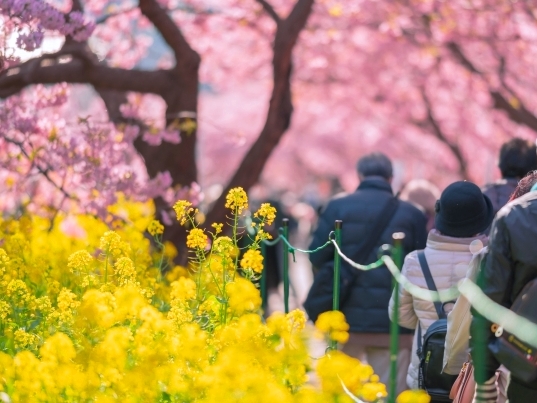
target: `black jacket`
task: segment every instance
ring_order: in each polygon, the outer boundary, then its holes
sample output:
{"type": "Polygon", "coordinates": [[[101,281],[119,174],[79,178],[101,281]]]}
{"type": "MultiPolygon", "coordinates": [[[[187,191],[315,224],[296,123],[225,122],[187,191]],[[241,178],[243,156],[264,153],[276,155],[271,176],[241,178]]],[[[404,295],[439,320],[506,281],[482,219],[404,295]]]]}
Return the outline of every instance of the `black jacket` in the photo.
{"type": "MultiPolygon", "coordinates": [[[[489,251],[483,262],[480,277],[484,293],[495,302],[510,308],[513,302],[526,284],[537,277],[537,192],[531,192],[508,204],[499,211],[492,225],[489,243],[489,251]]],[[[490,379],[500,364],[494,358],[487,348],[486,352],[487,356],[485,379],[490,379]]],[[[485,320],[475,311],[471,330],[474,343],[477,336],[477,327],[485,320]]],[[[490,330],[490,322],[485,322],[486,336],[490,342],[494,337],[490,330]]],[[[537,389],[537,381],[533,384],[524,386],[533,389],[537,389]]],[[[515,383],[524,384],[518,380],[513,379],[515,383]]]]}
{"type": "MultiPolygon", "coordinates": [[[[318,225],[309,249],[317,248],[328,240],[329,233],[334,229],[334,220],[342,220],[342,252],[352,259],[359,250],[389,199],[394,197],[389,183],[381,179],[366,179],[361,183],[356,192],[346,196],[334,199],[330,202],[320,216],[318,225]]],[[[388,315],[388,305],[392,291],[392,278],[387,268],[383,267],[367,272],[360,271],[351,268],[344,263],[344,269],[353,273],[354,277],[351,291],[346,299],[342,301],[340,308],[345,315],[351,332],[380,333],[389,333],[390,321],[388,315]]],[[[396,232],[406,233],[403,243],[404,256],[414,250],[424,248],[426,243],[426,216],[410,203],[399,201],[396,212],[374,248],[370,252],[366,260],[357,263],[368,264],[378,260],[378,249],[382,244],[393,244],[392,234],[396,232]]],[[[320,270],[332,270],[334,247],[331,246],[310,255],[311,263],[320,270]]],[[[308,299],[315,298],[315,295],[309,295],[308,299]]],[[[321,312],[314,312],[314,317],[321,312]]]]}

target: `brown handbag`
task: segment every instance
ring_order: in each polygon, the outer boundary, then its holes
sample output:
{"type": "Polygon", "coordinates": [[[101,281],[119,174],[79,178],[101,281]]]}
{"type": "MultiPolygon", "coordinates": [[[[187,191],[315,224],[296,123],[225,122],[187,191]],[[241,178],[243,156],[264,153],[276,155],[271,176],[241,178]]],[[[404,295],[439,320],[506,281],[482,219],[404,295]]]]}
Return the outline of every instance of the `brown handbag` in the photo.
{"type": "Polygon", "coordinates": [[[464,364],[456,380],[451,389],[449,397],[453,399],[453,403],[472,403],[475,391],[475,383],[473,374],[474,372],[474,368],[471,362],[467,360],[464,364]]]}

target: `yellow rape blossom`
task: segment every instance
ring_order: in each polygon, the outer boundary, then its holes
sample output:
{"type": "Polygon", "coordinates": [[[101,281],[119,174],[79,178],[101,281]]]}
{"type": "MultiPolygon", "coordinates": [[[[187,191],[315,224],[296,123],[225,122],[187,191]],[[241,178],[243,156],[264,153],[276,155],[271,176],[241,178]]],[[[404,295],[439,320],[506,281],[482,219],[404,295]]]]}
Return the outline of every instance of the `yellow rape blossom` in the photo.
{"type": "Polygon", "coordinates": [[[81,272],[87,272],[88,268],[94,260],[88,251],[84,250],[80,250],[70,255],[68,259],[68,263],[67,267],[74,273],[81,272]]]}
{"type": "Polygon", "coordinates": [[[212,251],[217,254],[230,256],[233,254],[235,247],[230,237],[225,236],[221,236],[221,237],[216,238],[214,242],[213,243],[212,251]]]}
{"type": "Polygon", "coordinates": [[[219,223],[214,223],[210,226],[213,227],[215,230],[215,234],[218,234],[222,232],[222,230],[223,224],[219,223]]]}
{"type": "Polygon", "coordinates": [[[194,210],[191,202],[184,200],[179,200],[174,204],[173,208],[176,214],[177,220],[181,223],[179,224],[184,225],[189,217],[189,214],[193,212],[194,210]]]}
{"type": "Polygon", "coordinates": [[[136,271],[132,260],[126,257],[119,258],[115,264],[115,268],[118,279],[118,285],[136,284],[136,271]]]}
{"type": "Polygon", "coordinates": [[[0,300],[0,320],[4,320],[7,318],[11,311],[11,306],[7,302],[0,300]]]}
{"type": "MultiPolygon", "coordinates": [[[[371,367],[338,351],[331,351],[315,363],[320,387],[307,384],[314,363],[309,356],[305,314],[301,310],[271,315],[266,321],[262,320],[260,291],[249,279],[261,272],[263,261],[258,249],[260,240],[269,237],[256,223],[257,237],[239,262],[237,244],[242,232],[235,227],[236,238],[222,236],[223,224],[213,224],[213,243],[209,256],[205,256],[209,233],[192,226],[187,242],[197,252],[198,260],[191,260],[187,267],[173,265],[178,250],[171,245],[156,245],[147,237],[154,210],[149,203],[130,204],[119,196],[120,204],[109,208],[110,215],[105,222],[93,216],[58,214],[54,223],[44,217],[26,216],[21,220],[0,217],[0,239],[4,240],[0,254],[0,398],[12,402],[41,401],[93,401],[97,402],[140,401],[260,402],[309,403],[353,400],[343,391],[342,384],[361,401],[372,401],[385,397],[385,389],[371,367]],[[240,263],[246,278],[234,270],[240,263]]],[[[338,312],[320,317],[317,326],[329,336],[341,342],[348,331],[343,315],[338,312]]],[[[247,207],[246,192],[235,188],[227,200],[235,218],[247,207]]],[[[189,201],[175,204],[179,221],[194,222],[196,212],[189,201]]],[[[256,222],[266,224],[274,220],[275,210],[264,204],[257,214],[256,222]]],[[[419,401],[407,393],[400,396],[400,402],[419,401]]]]}
{"type": "Polygon", "coordinates": [[[259,229],[256,235],[255,240],[257,242],[264,240],[268,240],[272,239],[272,235],[262,229],[259,229]]]}
{"type": "Polygon", "coordinates": [[[240,277],[236,277],[234,282],[228,284],[226,289],[229,297],[229,306],[231,310],[237,314],[241,314],[245,312],[251,312],[259,309],[262,301],[259,292],[251,282],[240,277]]]}
{"type": "Polygon", "coordinates": [[[245,253],[243,257],[240,262],[240,266],[245,270],[251,269],[256,273],[262,273],[263,269],[263,257],[259,250],[248,249],[245,253]]]}
{"type": "Polygon", "coordinates": [[[328,335],[329,338],[340,343],[346,343],[349,337],[348,329],[349,331],[349,326],[345,319],[345,317],[343,313],[339,311],[328,311],[319,315],[319,316],[315,323],[315,327],[322,332],[328,335]]]}
{"type": "Polygon", "coordinates": [[[431,399],[429,395],[423,390],[408,390],[401,393],[397,398],[396,403],[429,403],[431,399]]]}
{"type": "Polygon", "coordinates": [[[225,207],[230,209],[238,214],[242,214],[243,210],[248,208],[248,198],[246,193],[242,187],[237,187],[230,190],[226,196],[226,202],[225,207]]]}
{"type": "Polygon", "coordinates": [[[200,249],[204,250],[207,245],[208,240],[207,236],[202,229],[196,228],[195,228],[191,230],[190,231],[187,237],[187,247],[188,247],[192,249],[200,249]]]}
{"type": "Polygon", "coordinates": [[[17,349],[34,349],[38,341],[38,337],[34,334],[26,332],[23,328],[17,329],[14,333],[14,344],[17,349]]]}
{"type": "Polygon", "coordinates": [[[196,284],[191,278],[182,277],[170,284],[172,288],[171,295],[172,299],[187,300],[196,298],[196,284]]]}
{"type": "Polygon", "coordinates": [[[254,213],[254,217],[262,219],[267,225],[271,225],[276,217],[276,208],[272,207],[269,203],[262,203],[260,207],[257,212],[254,213]]]}
{"type": "Polygon", "coordinates": [[[119,256],[123,251],[123,247],[120,235],[113,231],[108,231],[100,238],[100,249],[106,254],[115,257],[119,256]]]}
{"type": "Polygon", "coordinates": [[[163,234],[164,230],[164,226],[157,220],[152,220],[149,225],[147,229],[147,230],[151,236],[155,237],[155,236],[163,234]]]}

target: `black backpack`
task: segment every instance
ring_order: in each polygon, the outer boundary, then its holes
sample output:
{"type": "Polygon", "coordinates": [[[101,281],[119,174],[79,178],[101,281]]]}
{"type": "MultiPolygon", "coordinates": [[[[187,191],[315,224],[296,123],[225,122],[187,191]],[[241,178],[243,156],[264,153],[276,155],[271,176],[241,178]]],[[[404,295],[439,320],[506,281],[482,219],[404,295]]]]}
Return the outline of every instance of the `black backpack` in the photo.
{"type": "MultiPolygon", "coordinates": [[[[489,344],[489,348],[495,356],[497,360],[503,364],[507,369],[511,371],[511,376],[527,383],[531,383],[537,381],[537,345],[531,345],[522,341],[512,334],[495,324],[495,334],[497,338],[489,344]]],[[[519,294],[513,303],[510,309],[518,315],[527,319],[532,323],[537,324],[537,278],[528,283],[519,294]]]]}
{"type": "MultiPolygon", "coordinates": [[[[447,317],[442,302],[436,301],[434,305],[439,318],[427,330],[422,340],[422,334],[421,327],[418,323],[417,353],[420,360],[419,369],[419,385],[420,389],[424,389],[434,401],[443,402],[452,402],[449,396],[452,387],[458,375],[451,375],[442,373],[444,353],[445,341],[447,330],[447,317]]],[[[423,251],[418,251],[418,258],[429,290],[433,291],[437,291],[436,287],[423,251]]]]}

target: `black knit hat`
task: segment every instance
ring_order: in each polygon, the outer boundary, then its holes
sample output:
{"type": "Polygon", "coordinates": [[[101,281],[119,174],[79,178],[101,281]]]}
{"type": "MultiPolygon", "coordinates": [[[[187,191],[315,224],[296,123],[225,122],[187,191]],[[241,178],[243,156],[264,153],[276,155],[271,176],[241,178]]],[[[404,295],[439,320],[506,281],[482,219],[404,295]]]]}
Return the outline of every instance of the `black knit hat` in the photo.
{"type": "Polygon", "coordinates": [[[466,181],[459,181],[451,184],[443,191],[439,200],[437,200],[435,208],[436,213],[435,222],[436,229],[447,236],[458,237],[470,237],[484,231],[492,222],[494,215],[493,207],[489,198],[481,192],[478,186],[473,183],[466,181]]]}

